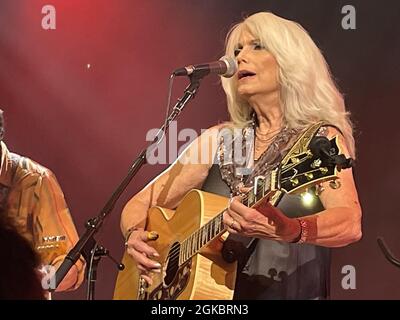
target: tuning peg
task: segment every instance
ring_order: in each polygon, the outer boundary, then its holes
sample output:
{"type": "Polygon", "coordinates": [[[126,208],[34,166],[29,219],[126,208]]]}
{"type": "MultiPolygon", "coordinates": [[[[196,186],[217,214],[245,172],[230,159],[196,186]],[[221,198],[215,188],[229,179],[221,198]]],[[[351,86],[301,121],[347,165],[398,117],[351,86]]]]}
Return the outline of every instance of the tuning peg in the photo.
{"type": "Polygon", "coordinates": [[[299,182],[298,178],[292,178],[294,179],[290,179],[290,181],[294,187],[298,185],[299,183],[299,182]]]}
{"type": "Polygon", "coordinates": [[[305,177],[306,177],[308,181],[311,181],[314,177],[313,173],[309,172],[310,173],[305,173],[305,177]]]}

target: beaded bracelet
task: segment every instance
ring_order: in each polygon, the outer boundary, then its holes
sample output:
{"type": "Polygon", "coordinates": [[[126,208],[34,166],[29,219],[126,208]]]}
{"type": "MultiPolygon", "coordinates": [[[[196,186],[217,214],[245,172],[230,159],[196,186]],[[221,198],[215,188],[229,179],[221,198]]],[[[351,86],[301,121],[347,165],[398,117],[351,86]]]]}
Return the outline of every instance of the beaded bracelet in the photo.
{"type": "Polygon", "coordinates": [[[299,237],[299,239],[293,243],[301,244],[306,242],[308,235],[308,225],[306,220],[299,218],[296,219],[299,221],[299,222],[301,230],[299,237]]]}

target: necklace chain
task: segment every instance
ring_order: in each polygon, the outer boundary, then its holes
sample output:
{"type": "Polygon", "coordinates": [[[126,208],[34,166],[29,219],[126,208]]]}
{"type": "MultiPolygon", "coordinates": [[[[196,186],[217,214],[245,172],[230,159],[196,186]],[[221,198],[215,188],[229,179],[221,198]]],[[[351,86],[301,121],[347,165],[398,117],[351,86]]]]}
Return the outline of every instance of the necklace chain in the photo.
{"type": "Polygon", "coordinates": [[[255,144],[255,152],[260,154],[256,155],[255,156],[254,160],[258,160],[262,155],[269,147],[270,143],[274,140],[281,130],[281,128],[272,131],[270,130],[265,134],[263,134],[259,131],[257,126],[255,133],[255,137],[256,135],[255,144]],[[261,152],[258,152],[263,149],[265,149],[261,152]]]}

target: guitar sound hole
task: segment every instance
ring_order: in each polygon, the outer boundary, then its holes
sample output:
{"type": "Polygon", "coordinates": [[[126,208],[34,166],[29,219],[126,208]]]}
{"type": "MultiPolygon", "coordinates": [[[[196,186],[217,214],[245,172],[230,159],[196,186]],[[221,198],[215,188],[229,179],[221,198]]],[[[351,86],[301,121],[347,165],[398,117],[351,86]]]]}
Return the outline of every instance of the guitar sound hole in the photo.
{"type": "Polygon", "coordinates": [[[181,243],[175,242],[172,246],[168,255],[168,262],[166,270],[166,274],[164,280],[164,282],[165,286],[169,286],[173,281],[178,271],[179,265],[180,244],[181,243]]]}

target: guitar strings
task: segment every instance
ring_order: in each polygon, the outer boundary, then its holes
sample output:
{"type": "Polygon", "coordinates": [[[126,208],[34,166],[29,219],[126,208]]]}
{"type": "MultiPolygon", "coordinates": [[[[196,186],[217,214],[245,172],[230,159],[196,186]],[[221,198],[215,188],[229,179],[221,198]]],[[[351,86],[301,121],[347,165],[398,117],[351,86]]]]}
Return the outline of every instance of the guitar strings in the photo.
{"type": "MultiPolygon", "coordinates": [[[[174,259],[178,256],[180,255],[181,249],[184,242],[186,242],[191,245],[190,246],[190,251],[192,251],[194,245],[198,246],[199,237],[203,232],[203,236],[201,238],[200,242],[201,244],[199,248],[192,254],[186,259],[184,260],[186,261],[200,250],[200,249],[214,238],[216,237],[216,235],[214,236],[203,244],[202,240],[204,236],[203,230],[205,230],[205,225],[210,225],[210,226],[214,224],[214,232],[215,234],[215,229],[216,227],[218,231],[217,235],[224,229],[220,230],[220,229],[223,224],[221,224],[222,220],[220,217],[223,213],[226,210],[222,211],[215,217],[193,233],[188,237],[186,239],[179,243],[179,245],[174,248],[169,252],[168,257],[170,259],[174,259]],[[221,219],[221,221],[219,221],[217,225],[213,222],[211,221],[217,221],[217,219],[221,219]],[[196,234],[197,233],[197,242],[193,242],[193,239],[196,239],[195,233],[196,234]],[[190,242],[189,240],[192,236],[192,241],[190,242]]],[[[208,234],[206,234],[207,238],[208,240],[208,234]]],[[[210,230],[209,228],[208,233],[210,230]]]]}
{"type": "MultiPolygon", "coordinates": [[[[214,218],[201,227],[199,230],[197,230],[184,240],[180,243],[181,244],[169,252],[168,257],[170,259],[174,259],[180,254],[183,243],[187,242],[190,246],[190,251],[192,251],[193,245],[198,245],[195,243],[193,243],[193,239],[198,239],[196,240],[198,243],[199,236],[202,235],[203,231],[207,225],[212,225],[216,219],[220,217],[227,208],[221,212],[214,218]],[[188,240],[192,237],[192,241],[188,240]]],[[[195,254],[207,243],[213,239],[210,239],[204,244],[201,243],[204,241],[200,240],[201,244],[200,248],[196,250],[193,254],[189,254],[189,257],[184,260],[186,261],[195,254]]],[[[243,196],[242,202],[248,202],[249,196],[252,191],[253,190],[251,190],[243,196]]],[[[257,192],[255,199],[259,196],[263,197],[265,194],[265,190],[260,188],[259,190],[263,192],[257,192]]],[[[220,229],[222,220],[221,220],[217,226],[218,229],[220,229]]],[[[223,229],[218,232],[219,234],[223,229]]],[[[203,239],[203,236],[200,238],[203,239]]]]}
{"type": "MultiPolygon", "coordinates": [[[[186,261],[195,254],[205,245],[212,240],[215,236],[212,238],[208,240],[208,233],[207,236],[207,240],[203,245],[204,234],[199,241],[199,236],[202,233],[198,233],[197,241],[193,242],[193,240],[189,242],[189,239],[193,234],[181,242],[180,245],[171,250],[168,255],[169,258],[176,258],[180,253],[184,242],[187,242],[189,245],[190,251],[193,251],[193,246],[198,246],[200,240],[200,246],[198,249],[196,248],[195,252],[187,255],[189,255],[190,256],[184,260],[186,261]]],[[[221,222],[220,224],[216,226],[219,230],[221,227],[221,222]]],[[[223,229],[217,233],[218,235],[223,229]]],[[[197,239],[195,238],[194,238],[192,239],[197,239]]]]}
{"type": "MultiPolygon", "coordinates": [[[[197,230],[184,240],[180,243],[181,244],[169,252],[168,257],[174,259],[180,254],[182,246],[186,241],[189,245],[190,251],[192,251],[195,244],[196,247],[199,240],[199,236],[202,236],[201,239],[204,237],[202,234],[208,224],[210,227],[218,217],[228,208],[221,212],[214,218],[201,227],[199,230],[197,230]],[[193,241],[193,239],[197,239],[195,243],[193,241]],[[188,240],[192,237],[192,241],[188,240]]],[[[265,192],[264,188],[260,188],[255,195],[252,195],[257,202],[257,198],[265,196],[265,192]]],[[[248,206],[249,205],[248,201],[249,197],[253,190],[251,190],[245,194],[242,199],[242,203],[247,202],[248,206]]],[[[194,254],[189,254],[189,257],[184,260],[186,261],[195,254],[207,243],[213,239],[210,239],[204,244],[201,243],[204,241],[200,240],[201,245],[199,249],[195,250],[194,254]]],[[[216,227],[220,230],[222,219],[216,227]]],[[[219,234],[223,229],[218,232],[219,234]]]]}

